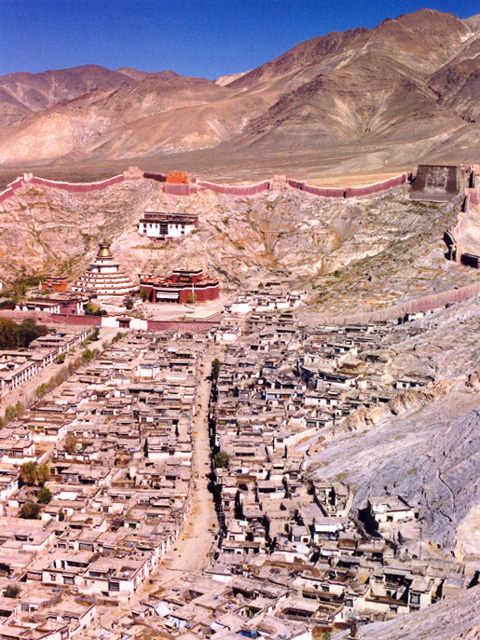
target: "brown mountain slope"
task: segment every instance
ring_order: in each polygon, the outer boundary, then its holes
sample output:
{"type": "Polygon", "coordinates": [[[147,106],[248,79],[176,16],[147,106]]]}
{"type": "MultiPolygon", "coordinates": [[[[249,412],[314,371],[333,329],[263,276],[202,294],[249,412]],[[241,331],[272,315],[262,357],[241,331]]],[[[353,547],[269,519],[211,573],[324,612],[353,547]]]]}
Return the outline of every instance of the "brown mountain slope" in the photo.
{"type": "MultiPolygon", "coordinates": [[[[177,76],[173,71],[148,74],[127,68],[108,73],[121,83],[120,87],[97,80],[97,89],[28,116],[8,127],[0,127],[0,162],[5,165],[17,163],[76,162],[76,158],[105,162],[192,152],[196,150],[218,148],[218,160],[209,155],[215,165],[233,156],[238,164],[247,163],[259,154],[276,157],[275,169],[280,169],[286,156],[293,162],[291,154],[326,153],[338,164],[337,150],[353,166],[365,167],[365,156],[372,166],[386,161],[390,150],[395,162],[405,167],[417,162],[420,153],[440,152],[444,144],[468,161],[477,153],[474,140],[478,132],[475,122],[479,108],[477,97],[480,92],[478,19],[462,20],[453,15],[423,9],[385,22],[371,30],[363,28],[343,33],[334,32],[302,43],[278,58],[242,75],[225,86],[205,80],[177,76]],[[458,135],[468,142],[460,147],[455,142],[458,135]]],[[[20,103],[18,90],[14,102],[0,101],[0,113],[12,119],[33,108],[33,97],[20,103]]],[[[72,80],[68,85],[81,86],[72,80]]]]}
{"type": "MultiPolygon", "coordinates": [[[[148,154],[174,136],[183,140],[186,134],[194,134],[202,119],[195,109],[198,105],[218,104],[221,112],[223,100],[230,95],[228,90],[209,81],[179,77],[172,78],[148,76],[144,80],[118,90],[106,89],[93,92],[66,103],[30,116],[0,132],[0,154],[4,163],[27,162],[32,158],[55,159],[74,152],[91,153],[101,150],[108,152],[107,157],[127,157],[131,155],[148,154]],[[126,139],[134,137],[135,142],[126,144],[126,139]],[[164,137],[160,134],[166,127],[168,131],[164,137]],[[193,111],[183,113],[188,106],[193,111]],[[165,112],[169,113],[165,125],[165,112]]],[[[212,146],[210,138],[205,145],[196,141],[192,147],[212,146]]],[[[251,108],[253,100],[247,100],[246,104],[251,108]]],[[[233,109],[232,118],[237,119],[233,109]]],[[[216,144],[220,138],[214,138],[216,144]]]]}
{"type": "Polygon", "coordinates": [[[0,124],[9,124],[29,113],[33,113],[50,108],[60,103],[68,101],[85,94],[101,89],[114,89],[133,84],[134,79],[115,71],[111,71],[103,67],[95,65],[87,65],[69,69],[57,70],[51,70],[36,74],[26,73],[18,73],[5,75],[0,77],[0,124]],[[4,104],[8,99],[18,106],[16,113],[9,112],[5,113],[4,104]]]}

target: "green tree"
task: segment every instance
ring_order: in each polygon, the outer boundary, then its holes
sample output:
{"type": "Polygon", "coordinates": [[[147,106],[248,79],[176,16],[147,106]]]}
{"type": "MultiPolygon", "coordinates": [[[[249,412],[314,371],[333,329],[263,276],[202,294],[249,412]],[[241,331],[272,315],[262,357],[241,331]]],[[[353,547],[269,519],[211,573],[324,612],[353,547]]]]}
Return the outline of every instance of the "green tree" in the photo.
{"type": "Polygon", "coordinates": [[[76,452],[78,440],[77,436],[74,434],[70,432],[71,433],[67,433],[65,440],[65,445],[64,443],[65,450],[69,455],[73,455],[76,452]]]}
{"type": "Polygon", "coordinates": [[[220,367],[220,362],[217,357],[212,361],[211,366],[212,366],[211,373],[211,377],[215,382],[218,378],[220,367]]]}
{"type": "Polygon", "coordinates": [[[148,294],[147,289],[143,287],[140,290],[140,295],[143,302],[144,302],[147,300],[148,294]]]}
{"type": "Polygon", "coordinates": [[[61,510],[58,515],[58,519],[61,523],[62,522],[65,520],[65,514],[63,510],[61,510]]]}
{"type": "Polygon", "coordinates": [[[229,456],[227,452],[220,450],[215,454],[214,459],[214,464],[216,468],[225,468],[228,466],[229,462],[229,456]]]}
{"type": "Polygon", "coordinates": [[[125,305],[126,309],[129,310],[133,309],[134,303],[132,299],[130,298],[126,300],[125,305]]]}
{"type": "Polygon", "coordinates": [[[30,486],[34,485],[37,481],[38,477],[38,467],[37,462],[29,461],[22,464],[20,468],[19,474],[21,479],[23,483],[30,486]]]}
{"type": "Polygon", "coordinates": [[[94,357],[94,352],[88,348],[87,348],[83,351],[82,356],[83,360],[86,362],[90,362],[94,357]]]}
{"type": "Polygon", "coordinates": [[[45,462],[38,467],[37,476],[37,483],[41,486],[42,486],[50,479],[50,475],[51,475],[49,466],[48,466],[45,462]]]}
{"type": "Polygon", "coordinates": [[[58,365],[64,364],[66,358],[66,354],[64,353],[62,353],[58,355],[56,359],[56,364],[60,364],[58,365]]]}
{"type": "Polygon", "coordinates": [[[94,315],[97,310],[98,312],[99,307],[92,302],[90,301],[85,305],[84,310],[85,315],[89,316],[93,316],[94,315]]]}
{"type": "Polygon", "coordinates": [[[29,502],[24,504],[21,509],[20,513],[20,517],[24,519],[38,519],[41,508],[39,504],[29,502]]]}
{"type": "Polygon", "coordinates": [[[47,504],[51,501],[52,497],[52,493],[50,489],[49,488],[44,486],[39,491],[37,498],[38,503],[43,504],[47,504]]]}
{"type": "Polygon", "coordinates": [[[36,392],[35,390],[36,395],[39,399],[43,397],[49,391],[48,387],[46,383],[42,383],[36,388],[36,392]]]}
{"type": "Polygon", "coordinates": [[[21,347],[28,347],[31,342],[40,336],[45,335],[49,332],[48,328],[44,325],[38,324],[33,319],[27,318],[18,326],[18,345],[21,347]]]}
{"type": "Polygon", "coordinates": [[[3,592],[4,597],[11,598],[16,598],[19,594],[21,590],[19,586],[17,585],[10,584],[5,587],[5,588],[3,592]]]}
{"type": "Polygon", "coordinates": [[[16,417],[20,417],[24,412],[24,408],[22,403],[20,402],[22,401],[17,401],[17,403],[15,405],[15,413],[16,417]]]}
{"type": "Polygon", "coordinates": [[[0,349],[15,349],[18,345],[18,325],[12,320],[8,318],[0,318],[0,349]]]}
{"type": "Polygon", "coordinates": [[[7,406],[5,410],[5,419],[8,423],[9,422],[15,419],[16,415],[16,412],[15,407],[11,406],[7,406]]]}

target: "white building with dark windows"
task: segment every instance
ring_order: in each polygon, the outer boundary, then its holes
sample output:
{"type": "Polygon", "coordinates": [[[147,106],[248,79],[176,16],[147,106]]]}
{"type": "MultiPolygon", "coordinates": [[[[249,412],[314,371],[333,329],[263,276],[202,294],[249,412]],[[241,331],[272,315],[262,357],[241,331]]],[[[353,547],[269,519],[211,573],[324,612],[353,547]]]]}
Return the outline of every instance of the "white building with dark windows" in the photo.
{"type": "Polygon", "coordinates": [[[138,230],[140,234],[152,238],[164,240],[167,239],[177,239],[189,235],[198,225],[198,216],[193,214],[174,214],[159,212],[146,211],[143,218],[140,219],[138,230]]]}

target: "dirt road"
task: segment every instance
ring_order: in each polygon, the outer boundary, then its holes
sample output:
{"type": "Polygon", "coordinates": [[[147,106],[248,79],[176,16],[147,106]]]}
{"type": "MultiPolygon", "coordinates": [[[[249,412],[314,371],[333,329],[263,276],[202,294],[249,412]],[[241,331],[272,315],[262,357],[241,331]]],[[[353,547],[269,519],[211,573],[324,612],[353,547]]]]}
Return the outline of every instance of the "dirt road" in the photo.
{"type": "Polygon", "coordinates": [[[183,531],[174,547],[170,549],[164,560],[153,577],[152,592],[184,573],[199,572],[209,564],[209,553],[213,545],[218,528],[216,514],[212,495],[208,489],[210,466],[210,448],[208,430],[208,407],[210,391],[210,383],[208,379],[211,372],[211,363],[215,356],[215,346],[209,346],[200,365],[200,380],[197,392],[197,411],[193,423],[193,432],[194,452],[193,465],[194,487],[191,507],[183,531]]]}

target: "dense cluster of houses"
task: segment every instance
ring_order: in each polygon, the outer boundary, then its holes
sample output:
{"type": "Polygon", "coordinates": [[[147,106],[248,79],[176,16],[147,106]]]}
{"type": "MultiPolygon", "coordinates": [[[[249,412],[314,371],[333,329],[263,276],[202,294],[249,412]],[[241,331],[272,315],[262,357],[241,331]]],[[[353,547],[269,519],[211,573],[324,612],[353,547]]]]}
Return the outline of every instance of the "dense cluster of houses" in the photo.
{"type": "MultiPolygon", "coordinates": [[[[351,510],[355,492],[343,476],[325,480],[309,471],[308,460],[359,407],[374,407],[404,389],[428,383],[430,379],[413,376],[386,381],[383,348],[388,342],[394,325],[299,326],[292,313],[297,299],[267,286],[265,291],[250,292],[249,311],[232,306],[207,336],[177,332],[129,332],[16,421],[0,430],[0,636],[12,640],[37,637],[50,639],[151,637],[235,639],[239,637],[293,640],[311,640],[313,633],[350,628],[354,638],[356,624],[412,612],[468,587],[464,565],[422,551],[419,515],[403,496],[370,496],[363,516],[351,510]],[[201,574],[181,574],[158,589],[144,589],[183,528],[192,500],[194,483],[192,422],[196,409],[200,366],[213,342],[220,358],[213,368],[209,423],[213,495],[218,517],[218,534],[209,565],[201,574]],[[40,488],[22,481],[20,470],[25,462],[48,465],[50,499],[40,506],[38,519],[25,520],[25,507],[39,499],[40,488]],[[118,606],[121,614],[102,630],[99,611],[118,606]]],[[[414,330],[405,323],[394,330],[406,334],[414,330]]]]}
{"type": "MultiPolygon", "coordinates": [[[[374,406],[391,398],[396,389],[428,383],[426,378],[382,383],[385,362],[378,356],[394,325],[298,327],[289,311],[265,310],[251,312],[243,318],[228,316],[215,334],[235,333],[235,340],[220,339],[225,346],[212,396],[210,427],[215,494],[220,531],[215,559],[202,576],[185,577],[146,599],[129,616],[132,623],[136,620],[179,637],[248,637],[312,638],[312,631],[324,633],[349,627],[354,638],[356,625],[373,620],[384,620],[417,610],[468,586],[464,566],[449,559],[421,556],[418,513],[402,496],[370,496],[363,520],[351,511],[353,491],[341,478],[323,481],[310,475],[306,461],[334,428],[341,428],[346,418],[360,406],[374,406]],[[364,367],[352,368],[353,357],[369,364],[369,376],[364,367]],[[408,554],[404,543],[407,537],[411,548],[408,554]]],[[[404,325],[395,331],[413,332],[404,325]]]]}
{"type": "Polygon", "coordinates": [[[0,597],[0,635],[9,638],[50,638],[62,640],[93,626],[97,602],[127,604],[147,580],[177,538],[185,520],[191,498],[192,420],[195,410],[199,359],[205,350],[205,340],[165,333],[130,334],[110,347],[96,360],[80,369],[48,397],[0,432],[0,496],[2,500],[0,522],[0,588],[6,597],[0,597]],[[52,495],[35,520],[25,520],[25,505],[38,502],[40,488],[20,482],[22,464],[48,465],[50,476],[47,486],[52,495]],[[7,597],[12,587],[20,591],[18,598],[7,597]]]}
{"type": "Polygon", "coordinates": [[[67,332],[61,331],[39,337],[30,344],[28,349],[20,350],[16,349],[8,350],[0,350],[0,398],[27,382],[51,364],[55,362],[59,355],[66,353],[75,348],[84,341],[92,332],[94,328],[87,328],[71,329],[67,332]]]}

